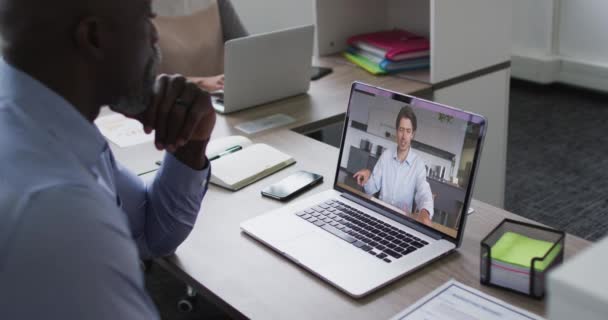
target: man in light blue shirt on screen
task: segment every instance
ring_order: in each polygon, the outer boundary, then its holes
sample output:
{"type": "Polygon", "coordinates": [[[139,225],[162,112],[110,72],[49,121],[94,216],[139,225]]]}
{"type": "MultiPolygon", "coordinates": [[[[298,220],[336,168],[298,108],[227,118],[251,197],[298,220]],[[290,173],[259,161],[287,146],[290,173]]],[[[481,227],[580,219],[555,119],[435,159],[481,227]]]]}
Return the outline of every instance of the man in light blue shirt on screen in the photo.
{"type": "Polygon", "coordinates": [[[158,314],[145,289],[139,259],[170,255],[188,235],[196,220],[207,185],[210,170],[205,149],[215,123],[215,116],[208,95],[181,76],[155,76],[159,58],[150,0],[0,0],[0,30],[3,57],[0,64],[0,319],[158,319],[158,314]],[[154,130],[156,147],[167,151],[163,164],[149,186],[116,162],[105,140],[93,123],[103,105],[109,105],[115,111],[139,120],[149,134],[154,130]]]}
{"type": "Polygon", "coordinates": [[[432,218],[434,209],[433,197],[430,186],[426,179],[426,171],[424,162],[411,147],[411,142],[414,138],[417,127],[417,120],[415,114],[410,106],[405,106],[400,111],[396,119],[397,146],[392,149],[388,149],[382,153],[373,170],[363,169],[353,175],[358,184],[363,187],[367,194],[373,194],[380,192],[380,200],[388,203],[413,216],[423,222],[429,224],[432,218]]]}

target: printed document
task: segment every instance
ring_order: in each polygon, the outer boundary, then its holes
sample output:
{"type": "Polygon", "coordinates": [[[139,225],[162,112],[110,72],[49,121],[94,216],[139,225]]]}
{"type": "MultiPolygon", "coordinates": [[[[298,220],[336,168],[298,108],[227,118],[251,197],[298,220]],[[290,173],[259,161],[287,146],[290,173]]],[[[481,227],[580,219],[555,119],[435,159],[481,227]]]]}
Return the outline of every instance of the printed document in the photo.
{"type": "Polygon", "coordinates": [[[418,301],[414,304],[393,317],[392,320],[484,320],[541,320],[543,318],[522,309],[514,306],[454,280],[451,280],[418,301]]]}

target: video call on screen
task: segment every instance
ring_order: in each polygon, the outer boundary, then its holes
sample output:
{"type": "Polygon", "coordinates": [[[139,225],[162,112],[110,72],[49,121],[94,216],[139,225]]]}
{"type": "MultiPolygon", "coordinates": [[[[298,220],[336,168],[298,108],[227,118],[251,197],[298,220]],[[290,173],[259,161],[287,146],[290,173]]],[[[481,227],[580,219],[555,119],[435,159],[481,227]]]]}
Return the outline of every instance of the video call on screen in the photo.
{"type": "MultiPolygon", "coordinates": [[[[400,214],[416,218],[423,207],[433,210],[431,220],[424,223],[451,236],[456,237],[480,134],[480,125],[424,108],[416,106],[416,99],[409,103],[382,96],[376,96],[356,90],[352,95],[349,109],[347,129],[344,141],[337,181],[338,185],[352,192],[381,204],[400,214]],[[417,125],[410,141],[406,160],[401,160],[399,156],[404,154],[407,136],[398,134],[396,123],[400,111],[408,105],[415,117],[417,125]],[[370,178],[364,186],[355,175],[366,170],[372,174],[370,178]]],[[[408,127],[412,125],[411,119],[407,118],[402,124],[408,127]]]]}

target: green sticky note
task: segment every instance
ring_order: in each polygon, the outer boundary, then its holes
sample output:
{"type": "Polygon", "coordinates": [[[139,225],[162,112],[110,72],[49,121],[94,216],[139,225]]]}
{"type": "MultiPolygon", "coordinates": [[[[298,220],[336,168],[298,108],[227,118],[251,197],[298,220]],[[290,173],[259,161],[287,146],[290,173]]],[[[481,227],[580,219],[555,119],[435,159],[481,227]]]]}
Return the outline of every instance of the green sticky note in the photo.
{"type": "Polygon", "coordinates": [[[380,64],[375,63],[364,57],[346,52],[342,53],[348,60],[362,68],[367,71],[375,75],[377,75],[386,74],[387,72],[378,65],[380,64]]]}
{"type": "MultiPolygon", "coordinates": [[[[543,258],[548,253],[553,245],[552,242],[534,239],[512,232],[506,232],[501,237],[491,248],[491,253],[492,259],[518,266],[530,269],[533,257],[543,258]]],[[[551,264],[560,251],[562,246],[557,245],[547,256],[543,261],[539,261],[535,265],[536,270],[542,271],[551,264]]]]}

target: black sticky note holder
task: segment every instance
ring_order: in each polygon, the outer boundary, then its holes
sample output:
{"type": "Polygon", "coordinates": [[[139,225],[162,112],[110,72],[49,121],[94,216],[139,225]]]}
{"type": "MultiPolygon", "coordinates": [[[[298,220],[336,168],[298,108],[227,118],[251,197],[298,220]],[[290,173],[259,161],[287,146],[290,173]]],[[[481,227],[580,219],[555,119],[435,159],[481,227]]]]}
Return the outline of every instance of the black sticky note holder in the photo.
{"type": "Polygon", "coordinates": [[[565,237],[565,233],[562,231],[527,223],[509,219],[504,219],[501,223],[490,232],[481,242],[480,261],[480,282],[485,285],[503,288],[539,299],[544,298],[545,290],[546,274],[553,268],[562,263],[564,253],[565,237]],[[504,272],[508,267],[492,265],[492,254],[491,249],[496,243],[506,232],[513,232],[531,238],[554,243],[543,256],[534,257],[531,261],[527,279],[525,273],[514,269],[504,272]],[[540,264],[550,259],[554,256],[553,260],[542,271],[537,268],[540,264]]]}

